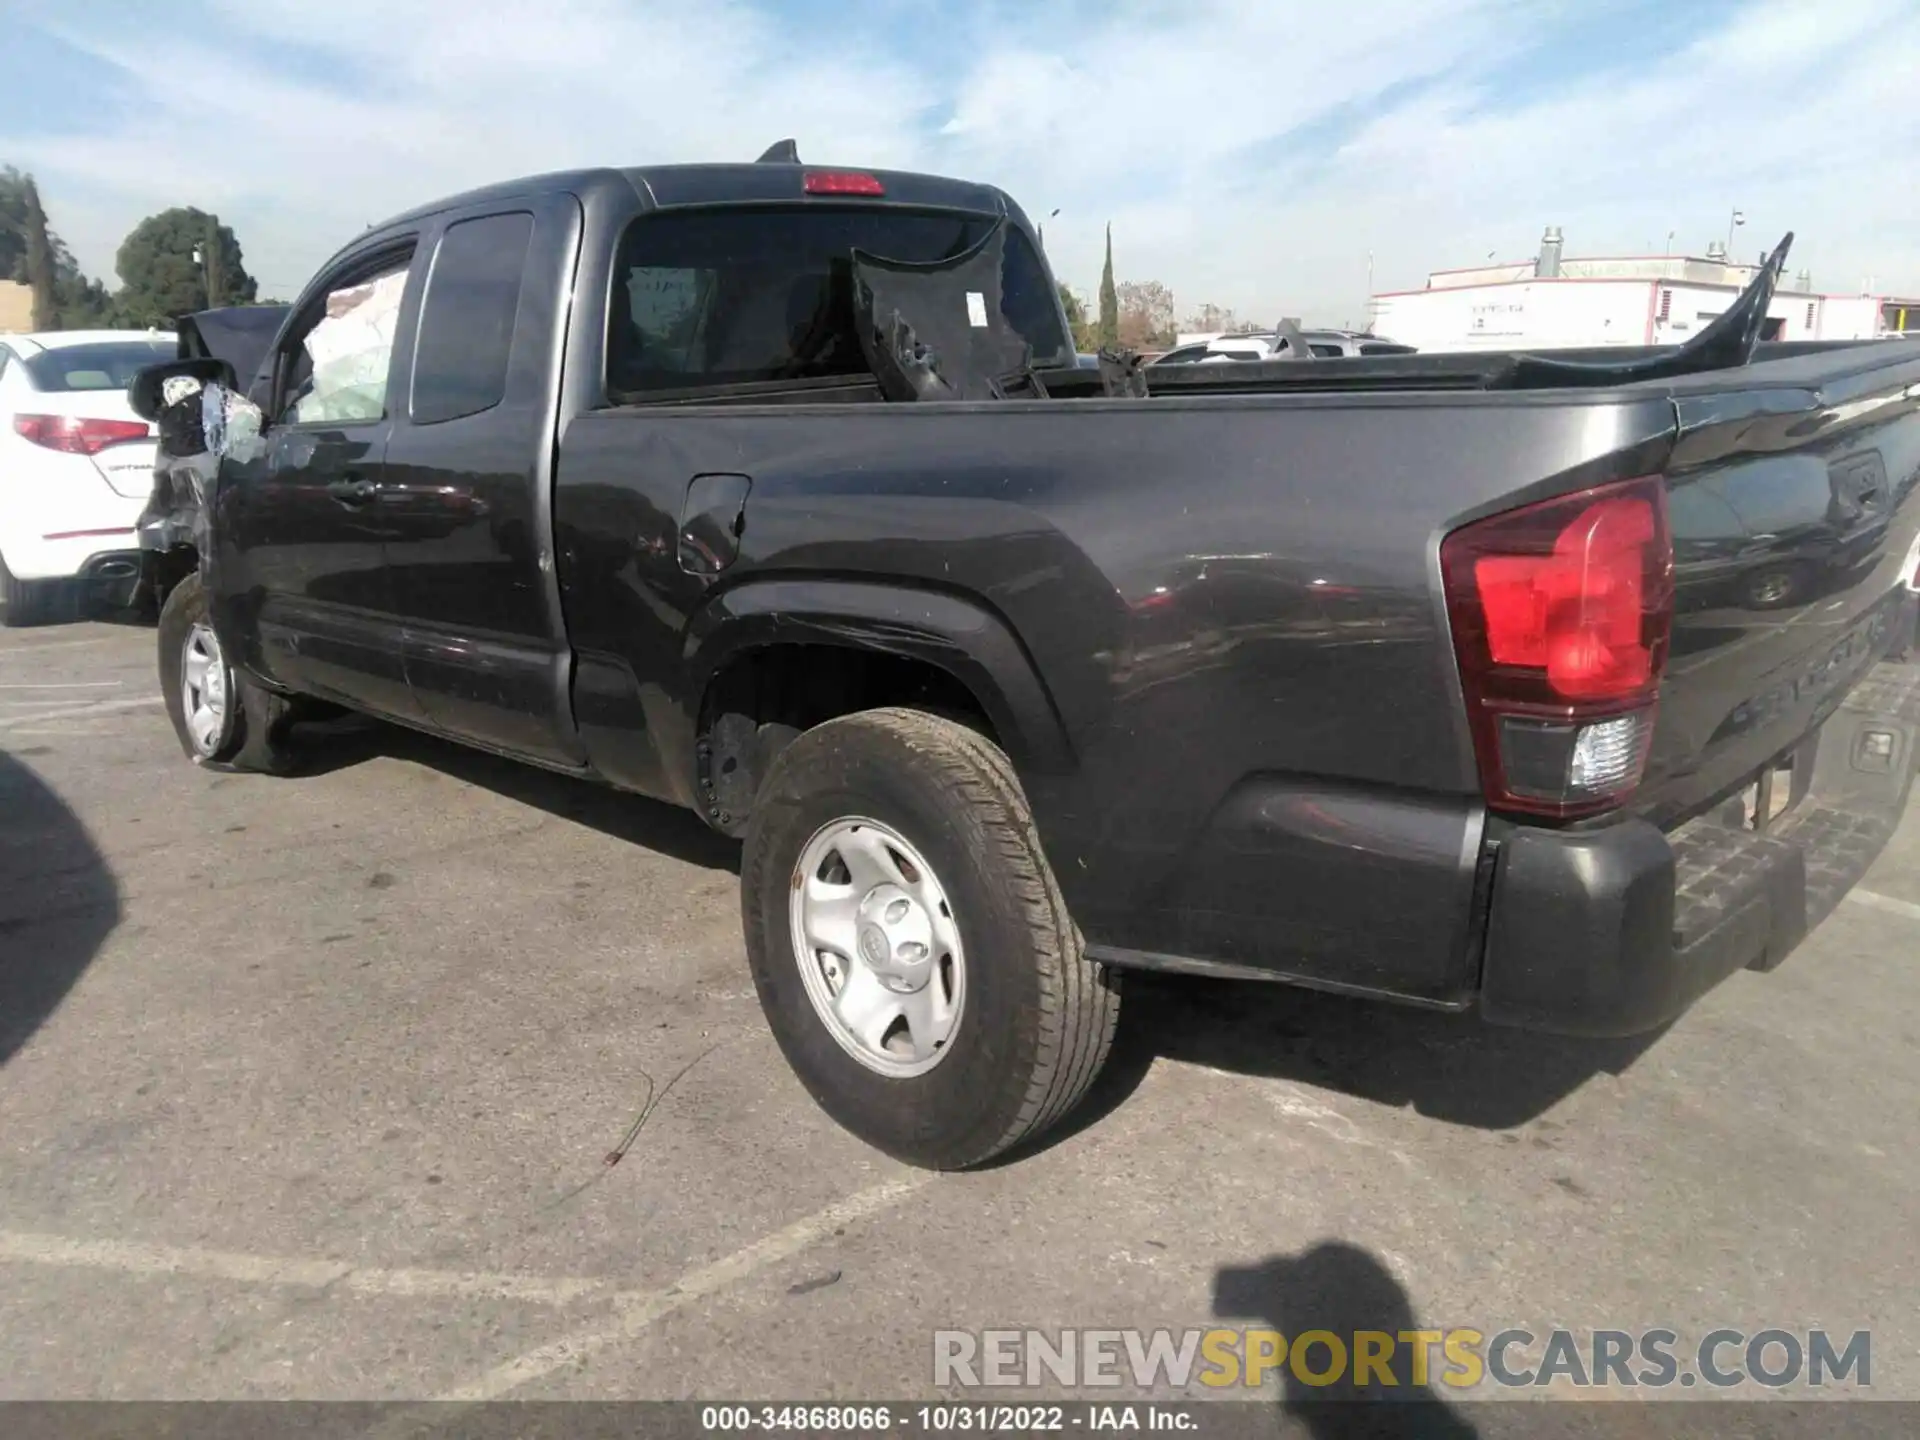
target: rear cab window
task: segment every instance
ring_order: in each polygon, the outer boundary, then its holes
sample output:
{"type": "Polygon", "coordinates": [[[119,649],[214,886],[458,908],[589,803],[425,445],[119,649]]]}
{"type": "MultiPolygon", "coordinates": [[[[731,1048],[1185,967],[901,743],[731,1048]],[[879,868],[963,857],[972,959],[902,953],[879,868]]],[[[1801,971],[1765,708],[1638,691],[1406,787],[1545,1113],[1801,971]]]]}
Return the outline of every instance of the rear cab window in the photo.
{"type": "Polygon", "coordinates": [[[50,348],[21,361],[34,390],[47,393],[111,390],[124,390],[142,368],[174,358],[176,345],[170,341],[135,341],[84,343],[50,348]]]}
{"type": "MultiPolygon", "coordinates": [[[[607,390],[614,404],[643,400],[655,394],[779,381],[865,376],[870,372],[854,328],[851,253],[855,249],[894,260],[926,262],[956,258],[980,242],[1000,219],[996,215],[890,207],[786,206],[657,212],[636,218],[624,233],[616,256],[607,340],[607,390]]],[[[1003,270],[1003,319],[1031,347],[1035,365],[1073,363],[1045,267],[1025,233],[1009,227],[1003,270]]]]}

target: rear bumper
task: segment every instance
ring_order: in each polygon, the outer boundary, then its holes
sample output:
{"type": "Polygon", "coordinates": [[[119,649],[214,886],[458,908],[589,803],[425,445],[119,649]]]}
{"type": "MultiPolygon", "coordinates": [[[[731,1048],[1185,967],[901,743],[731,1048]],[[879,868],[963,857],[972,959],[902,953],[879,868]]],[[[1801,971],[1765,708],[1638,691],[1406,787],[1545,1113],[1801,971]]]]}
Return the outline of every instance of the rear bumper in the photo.
{"type": "MultiPolygon", "coordinates": [[[[8,568],[22,580],[89,579],[89,567],[97,568],[111,557],[132,555],[137,562],[140,551],[131,512],[121,525],[108,521],[91,525],[76,525],[48,536],[30,535],[10,539],[6,551],[8,568]]],[[[124,508],[132,506],[134,502],[121,501],[124,508]]]]}
{"type": "Polygon", "coordinates": [[[130,607],[138,596],[146,570],[147,561],[142,551],[134,549],[96,553],[81,564],[78,577],[89,598],[99,603],[118,608],[130,607]]]}
{"type": "Polygon", "coordinates": [[[1635,819],[1585,833],[1513,827],[1499,837],[1499,857],[1490,903],[1481,991],[1482,1014],[1494,1023],[1568,1034],[1612,1036],[1640,1033],[1668,1022],[1705,991],[1739,968],[1773,968],[1837,905],[1873,862],[1899,822],[1912,784],[1920,725],[1920,666],[1883,663],[1870,673],[1819,731],[1811,752],[1811,781],[1800,803],[1763,834],[1701,818],[1667,834],[1635,819]],[[1893,737],[1884,759],[1874,736],[1893,737]]]}

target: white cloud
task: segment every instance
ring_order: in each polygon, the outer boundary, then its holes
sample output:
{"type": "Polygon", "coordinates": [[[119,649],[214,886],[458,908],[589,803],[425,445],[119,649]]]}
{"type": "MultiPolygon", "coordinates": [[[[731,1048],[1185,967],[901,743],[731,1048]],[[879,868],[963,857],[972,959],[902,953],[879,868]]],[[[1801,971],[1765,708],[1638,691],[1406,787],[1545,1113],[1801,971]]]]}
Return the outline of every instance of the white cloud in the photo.
{"type": "Polygon", "coordinates": [[[1379,286],[1417,285],[1429,268],[1530,252],[1544,223],[1563,225],[1571,254],[1705,244],[1738,203],[1750,221],[1736,245],[1756,252],[1788,227],[1801,232],[1794,260],[1826,288],[1920,288],[1920,196],[1910,158],[1920,149],[1920,9],[1907,0],[1779,0],[1751,4],[1678,44],[1599,73],[1553,49],[1578,7],[1527,0],[1355,0],[1341,7],[1246,0],[982,7],[894,3],[918,42],[890,52],[853,22],[805,26],[779,5],[597,0],[448,7],[429,0],[220,0],[221,24],[133,33],[62,17],[63,36],[117,66],[127,125],[104,133],[55,137],[0,132],[0,153],[38,170],[60,226],[88,268],[107,273],[118,238],[142,215],[172,202],[216,208],[241,234],[253,272],[286,290],[365,224],[435,196],[506,176],[585,164],[741,158],[790,133],[810,159],[937,169],[1003,184],[1037,218],[1058,207],[1047,241],[1061,274],[1084,290],[1098,277],[1102,223],[1112,219],[1121,277],[1163,279],[1188,310],[1207,300],[1260,314],[1360,320],[1371,250],[1379,286]],[[1504,93],[1498,78],[1551,62],[1559,79],[1504,93]]]}

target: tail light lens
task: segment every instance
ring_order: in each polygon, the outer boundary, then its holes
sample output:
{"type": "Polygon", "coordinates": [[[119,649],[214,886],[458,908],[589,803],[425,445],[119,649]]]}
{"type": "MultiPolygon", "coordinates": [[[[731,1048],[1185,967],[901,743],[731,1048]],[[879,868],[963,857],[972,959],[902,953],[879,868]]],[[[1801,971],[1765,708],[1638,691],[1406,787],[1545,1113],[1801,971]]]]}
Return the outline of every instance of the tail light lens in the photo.
{"type": "Polygon", "coordinates": [[[144,422],[56,415],[19,414],[14,417],[15,432],[32,443],[57,451],[91,456],[112,445],[150,438],[150,427],[144,422]]]}
{"type": "Polygon", "coordinates": [[[1657,688],[1667,655],[1673,608],[1673,555],[1662,479],[1648,477],[1595,488],[1496,515],[1451,533],[1440,550],[1452,631],[1486,800],[1491,807],[1561,817],[1590,814],[1620,805],[1639,783],[1652,737],[1657,688]]]}

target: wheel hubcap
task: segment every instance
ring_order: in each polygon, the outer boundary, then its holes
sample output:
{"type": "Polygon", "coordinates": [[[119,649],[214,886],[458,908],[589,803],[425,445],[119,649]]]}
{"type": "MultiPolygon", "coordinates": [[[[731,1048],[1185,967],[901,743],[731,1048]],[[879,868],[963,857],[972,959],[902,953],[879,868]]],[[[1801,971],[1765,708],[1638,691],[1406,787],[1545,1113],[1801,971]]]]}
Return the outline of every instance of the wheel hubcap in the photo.
{"type": "Polygon", "coordinates": [[[792,880],[790,911],[793,946],[805,989],[820,1019],[842,1048],[868,1068],[899,1079],[924,1073],[942,1060],[957,1029],[964,1001],[965,967],[957,923],[943,887],[921,855],[896,830],[869,819],[848,817],[821,828],[804,848],[792,880]]]}
{"type": "Polygon", "coordinates": [[[217,750],[225,735],[228,704],[228,675],[218,640],[210,626],[200,622],[194,626],[183,643],[181,672],[182,702],[188,731],[197,753],[209,757],[217,750]]]}

